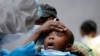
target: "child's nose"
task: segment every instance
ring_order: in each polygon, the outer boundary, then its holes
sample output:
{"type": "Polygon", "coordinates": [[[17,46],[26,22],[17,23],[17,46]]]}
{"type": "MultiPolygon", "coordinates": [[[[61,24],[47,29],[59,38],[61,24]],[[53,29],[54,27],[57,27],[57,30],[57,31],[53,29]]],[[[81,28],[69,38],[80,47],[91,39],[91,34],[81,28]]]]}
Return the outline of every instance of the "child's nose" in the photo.
{"type": "Polygon", "coordinates": [[[50,40],[54,40],[54,36],[49,36],[49,40],[52,39],[50,40]]]}

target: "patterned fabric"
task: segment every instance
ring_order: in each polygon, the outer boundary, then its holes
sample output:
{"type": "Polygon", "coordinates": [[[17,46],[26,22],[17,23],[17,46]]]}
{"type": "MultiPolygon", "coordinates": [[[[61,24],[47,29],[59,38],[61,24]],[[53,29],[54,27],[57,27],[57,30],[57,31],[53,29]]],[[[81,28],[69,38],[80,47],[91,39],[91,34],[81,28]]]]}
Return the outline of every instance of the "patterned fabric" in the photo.
{"type": "MultiPolygon", "coordinates": [[[[76,47],[76,50],[80,52],[85,56],[94,56],[92,49],[88,47],[88,46],[78,41],[74,41],[74,45],[73,45],[75,49],[76,47]]],[[[75,50],[74,49],[74,51],[75,51],[75,50]]]]}

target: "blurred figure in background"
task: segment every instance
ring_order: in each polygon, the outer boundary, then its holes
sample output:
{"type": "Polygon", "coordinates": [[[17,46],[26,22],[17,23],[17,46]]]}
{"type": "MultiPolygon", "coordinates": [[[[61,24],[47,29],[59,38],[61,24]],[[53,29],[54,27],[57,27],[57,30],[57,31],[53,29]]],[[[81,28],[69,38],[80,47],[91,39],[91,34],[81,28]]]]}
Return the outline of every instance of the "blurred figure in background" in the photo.
{"type": "Polygon", "coordinates": [[[98,38],[97,35],[97,25],[94,21],[90,20],[88,20],[84,22],[83,23],[80,28],[81,35],[83,36],[82,42],[91,48],[92,48],[93,52],[95,56],[100,56],[100,53],[99,55],[100,52],[98,54],[98,50],[100,50],[98,47],[98,45],[100,45],[100,40],[98,43],[99,43],[97,46],[96,42],[97,43],[97,41],[94,40],[98,38]]]}
{"type": "Polygon", "coordinates": [[[42,10],[42,14],[40,18],[34,22],[36,23],[34,24],[40,25],[44,24],[46,21],[51,20],[55,20],[53,19],[57,17],[57,13],[56,8],[55,8],[52,6],[48,4],[40,4],[41,10],[42,10]]]}
{"type": "Polygon", "coordinates": [[[82,42],[88,44],[88,42],[92,40],[92,39],[96,37],[97,31],[97,26],[95,22],[91,20],[88,20],[86,21],[81,25],[80,30],[81,34],[83,37],[82,42]]]}

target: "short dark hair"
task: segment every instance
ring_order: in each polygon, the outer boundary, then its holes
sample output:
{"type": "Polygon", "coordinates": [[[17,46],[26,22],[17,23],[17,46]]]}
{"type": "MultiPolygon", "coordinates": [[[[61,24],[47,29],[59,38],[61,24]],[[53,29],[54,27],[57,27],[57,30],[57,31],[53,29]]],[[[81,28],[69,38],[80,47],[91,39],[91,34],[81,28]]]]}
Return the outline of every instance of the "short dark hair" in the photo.
{"type": "Polygon", "coordinates": [[[91,20],[88,20],[84,22],[83,23],[80,28],[81,30],[87,34],[89,34],[91,32],[97,32],[97,26],[95,22],[91,20]]]}
{"type": "Polygon", "coordinates": [[[69,40],[68,38],[68,43],[72,45],[68,47],[71,47],[74,43],[74,36],[71,30],[68,29],[67,32],[68,32],[68,36],[69,40]]]}
{"type": "Polygon", "coordinates": [[[57,17],[57,13],[56,9],[52,6],[51,6],[48,4],[40,4],[40,7],[42,11],[42,13],[41,17],[37,20],[36,19],[35,24],[41,24],[45,23],[48,19],[48,18],[53,17],[53,19],[57,17]]]}
{"type": "Polygon", "coordinates": [[[40,17],[50,17],[51,16],[55,18],[57,16],[57,12],[55,8],[55,7],[52,6],[48,4],[40,4],[40,7],[42,11],[42,16],[40,17]]]}

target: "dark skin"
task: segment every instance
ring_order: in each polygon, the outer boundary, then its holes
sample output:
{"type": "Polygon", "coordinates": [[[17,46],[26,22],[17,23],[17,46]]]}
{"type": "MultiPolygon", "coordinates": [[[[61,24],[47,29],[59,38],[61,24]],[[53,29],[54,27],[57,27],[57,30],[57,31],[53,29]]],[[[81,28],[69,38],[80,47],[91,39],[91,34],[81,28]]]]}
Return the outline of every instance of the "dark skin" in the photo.
{"type": "Polygon", "coordinates": [[[86,35],[84,31],[80,30],[80,32],[82,36],[86,35]]]}
{"type": "Polygon", "coordinates": [[[35,43],[39,38],[40,34],[49,30],[53,30],[62,31],[66,31],[67,29],[67,27],[62,23],[58,21],[50,20],[46,22],[37,29],[27,40],[26,38],[24,42],[23,40],[23,44],[25,44],[26,43],[34,40],[35,43]]]}
{"type": "Polygon", "coordinates": [[[63,32],[59,31],[53,31],[49,33],[48,36],[47,35],[44,41],[44,49],[52,49],[56,50],[65,51],[68,44],[69,44],[68,41],[68,35],[63,32]]]}
{"type": "Polygon", "coordinates": [[[81,35],[84,36],[86,35],[92,38],[94,38],[96,36],[96,32],[91,31],[91,32],[87,34],[88,33],[86,33],[82,30],[80,30],[81,35]]]}

